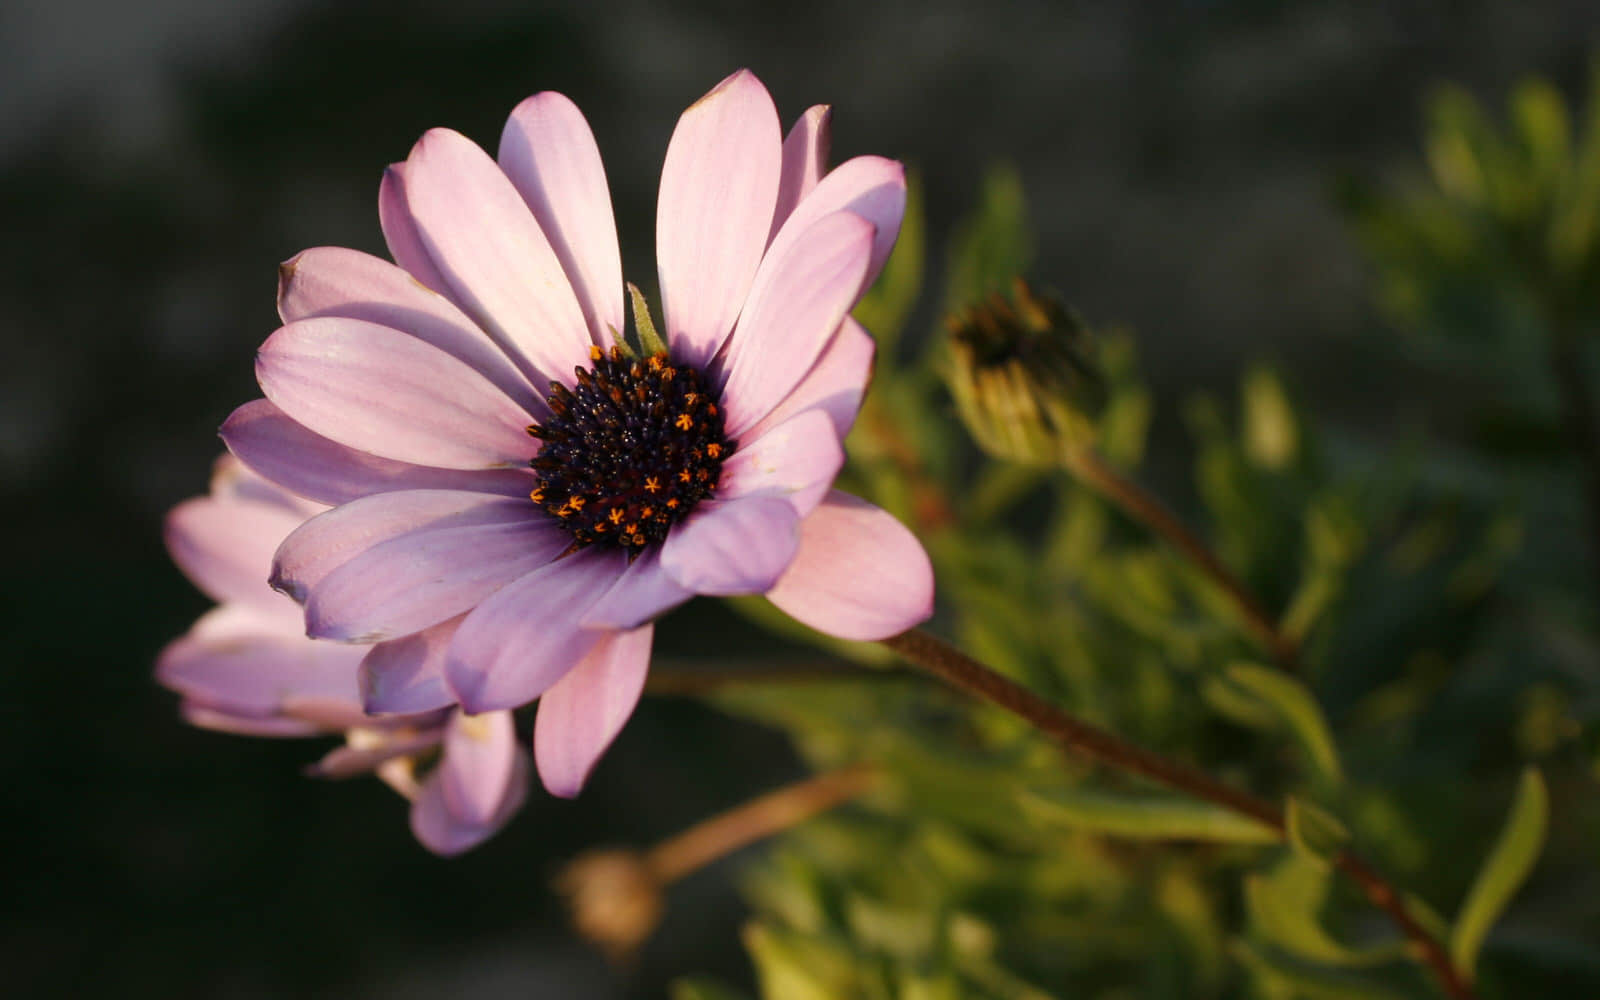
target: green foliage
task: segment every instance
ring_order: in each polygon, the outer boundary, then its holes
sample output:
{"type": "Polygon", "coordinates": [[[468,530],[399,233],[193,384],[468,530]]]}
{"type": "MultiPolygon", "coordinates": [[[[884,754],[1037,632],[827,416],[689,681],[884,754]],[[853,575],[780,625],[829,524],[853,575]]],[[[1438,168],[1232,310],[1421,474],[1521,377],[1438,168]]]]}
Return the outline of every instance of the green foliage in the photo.
{"type": "MultiPolygon", "coordinates": [[[[1159,401],[1185,418],[1194,503],[1180,511],[1299,649],[1296,673],[1275,664],[1216,581],[1065,470],[995,461],[967,440],[941,387],[942,343],[905,330],[920,301],[961,309],[1008,285],[1032,256],[1024,197],[1014,171],[994,169],[951,241],[941,288],[925,293],[926,227],[915,195],[897,253],[857,314],[886,343],[841,482],[900,516],[926,542],[940,582],[939,631],[1003,673],[1093,723],[1285,805],[1287,836],[1212,807],[1140,785],[1069,755],[1013,717],[900,670],[871,669],[824,682],[746,685],[715,693],[718,706],[783,730],[816,769],[870,761],[886,782],[858,805],[790,833],[749,869],[749,948],[764,998],[1399,997],[1432,995],[1415,953],[1339,872],[1339,852],[1356,850],[1401,886],[1410,913],[1448,945],[1463,971],[1481,965],[1484,997],[1523,995],[1523,982],[1563,982],[1566,996],[1599,992],[1600,874],[1591,863],[1600,821],[1600,643],[1571,507],[1577,484],[1536,468],[1541,458],[1476,434],[1451,442],[1416,434],[1372,442],[1313,418],[1287,375],[1261,365],[1246,370],[1233,397],[1159,401]],[[1537,760],[1568,832],[1551,838],[1545,865],[1569,884],[1541,889],[1533,867],[1548,825],[1545,782],[1529,769],[1496,846],[1501,789],[1537,760]],[[1464,899],[1452,924],[1425,903],[1464,899]]],[[[1519,86],[1500,127],[1461,91],[1441,91],[1428,105],[1426,187],[1396,194],[1350,186],[1346,205],[1371,257],[1376,294],[1400,323],[1437,358],[1465,358],[1493,390],[1473,397],[1504,411],[1521,407],[1523,428],[1552,418],[1540,337],[1573,336],[1575,319],[1600,312],[1600,100],[1574,116],[1548,84],[1519,86]]],[[[1094,330],[1094,363],[1105,383],[1093,436],[1107,464],[1142,482],[1156,400],[1141,376],[1131,333],[1094,330]]],[[[753,597],[737,605],[756,620],[874,669],[890,665],[882,648],[817,637],[753,597]]]]}

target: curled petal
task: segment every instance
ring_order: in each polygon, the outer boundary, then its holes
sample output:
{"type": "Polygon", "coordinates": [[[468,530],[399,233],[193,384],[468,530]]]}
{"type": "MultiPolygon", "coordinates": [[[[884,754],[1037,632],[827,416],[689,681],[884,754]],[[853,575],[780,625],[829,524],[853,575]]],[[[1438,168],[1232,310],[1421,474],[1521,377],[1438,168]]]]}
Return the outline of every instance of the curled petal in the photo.
{"type": "Polygon", "coordinates": [[[696,593],[715,597],[764,592],[773,586],[796,553],[799,516],[789,500],[771,497],[753,496],[727,501],[705,501],[682,523],[673,527],[662,548],[662,568],[682,587],[696,593]]]}
{"type": "Polygon", "coordinates": [[[852,640],[879,640],[902,632],[929,618],[932,612],[934,589],[933,571],[927,555],[915,536],[888,513],[851,495],[834,491],[800,524],[800,550],[777,583],[766,595],[775,605],[799,621],[829,635],[852,640]]]}
{"type": "Polygon", "coordinates": [[[445,803],[451,814],[462,823],[482,826],[491,822],[510,793],[518,747],[511,713],[504,711],[473,715],[458,711],[453,713],[445,729],[443,755],[438,772],[445,803]]]}
{"type": "Polygon", "coordinates": [[[505,825],[525,803],[531,774],[531,764],[525,751],[518,750],[514,759],[513,770],[498,810],[488,822],[476,823],[462,820],[451,811],[447,802],[443,782],[435,775],[423,784],[412,804],[410,820],[413,833],[424,847],[439,855],[454,856],[481,844],[505,825]]]}
{"type": "Polygon", "coordinates": [[[817,105],[808,109],[797,121],[785,138],[782,148],[782,169],[773,220],[768,239],[769,244],[801,200],[812,191],[825,173],[831,145],[831,128],[832,108],[826,105],[817,105]]]}

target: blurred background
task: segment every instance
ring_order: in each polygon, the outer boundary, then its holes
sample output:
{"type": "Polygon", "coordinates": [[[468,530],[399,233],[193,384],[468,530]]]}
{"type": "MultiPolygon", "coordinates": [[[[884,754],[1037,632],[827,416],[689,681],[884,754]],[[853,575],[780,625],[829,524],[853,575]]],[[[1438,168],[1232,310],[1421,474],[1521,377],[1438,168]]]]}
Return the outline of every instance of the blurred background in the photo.
{"type": "MultiPolygon", "coordinates": [[[[208,605],[167,561],[159,531],[167,507],[204,489],[223,417],[255,393],[252,351],[274,327],[275,264],[304,248],[328,243],[383,253],[375,208],[378,177],[429,126],[451,125],[492,149],[506,113],[530,92],[559,89],[585,110],[605,157],[629,278],[650,285],[656,172],[677,114],[733,68],[750,66],[771,89],[787,122],[813,103],[834,104],[835,160],[868,151],[907,160],[923,182],[930,247],[972,209],[990,163],[1014,163],[1026,191],[1036,276],[1096,322],[1132,327],[1156,402],[1148,479],[1181,508],[1194,504],[1177,401],[1197,390],[1230,392],[1246,359],[1270,358],[1319,417],[1378,442],[1422,425],[1445,438],[1476,431],[1473,388],[1390,348],[1364,258],[1339,200],[1349,177],[1379,183],[1420,173],[1420,102],[1433,84],[1449,79],[1495,103],[1521,77],[1541,74],[1574,99],[1583,93],[1600,14],[1592,3],[1451,2],[882,3],[815,0],[790,10],[720,2],[511,3],[494,0],[320,4],[286,0],[21,1],[0,8],[0,470],[8,569],[0,583],[0,739],[3,743],[0,967],[21,995],[655,997],[688,971],[752,981],[737,933],[745,912],[727,863],[677,886],[664,927],[629,968],[612,968],[568,931],[548,880],[565,859],[596,843],[644,844],[803,770],[781,735],[681,699],[648,700],[576,803],[536,796],[510,829],[462,859],[436,860],[410,838],[402,801],[373,780],[334,785],[300,777],[316,746],[211,735],[185,727],[149,674],[155,653],[208,605]]],[[[770,654],[773,641],[721,607],[704,601],[663,625],[658,656],[705,658],[770,654]]],[[[1576,490],[1552,498],[1555,522],[1579,531],[1576,490]]],[[[938,320],[930,297],[903,336],[912,342],[938,320]]]]}

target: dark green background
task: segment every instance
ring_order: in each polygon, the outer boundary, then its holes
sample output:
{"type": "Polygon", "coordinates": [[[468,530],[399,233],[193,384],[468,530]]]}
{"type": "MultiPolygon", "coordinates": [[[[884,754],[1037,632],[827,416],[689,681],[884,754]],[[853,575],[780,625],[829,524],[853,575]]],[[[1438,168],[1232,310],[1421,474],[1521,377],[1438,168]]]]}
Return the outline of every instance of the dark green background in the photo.
{"type": "MultiPolygon", "coordinates": [[[[630,278],[650,285],[655,175],[677,113],[733,68],[748,64],[771,88],[787,121],[815,101],[835,104],[836,153],[879,152],[912,162],[925,181],[934,244],[971,202],[984,164],[1005,157],[1021,167],[1039,236],[1039,275],[1095,320],[1133,324],[1159,395],[1157,460],[1178,500],[1186,497],[1173,399],[1194,388],[1227,386],[1244,358],[1274,357],[1323,414],[1376,435],[1434,403],[1427,389],[1375,368],[1350,335],[1374,326],[1359,257],[1329,194],[1338,171],[1383,177],[1416,167],[1418,101],[1430,83],[1450,78],[1495,96],[1524,74],[1543,73],[1577,94],[1599,18],[1590,4],[1455,3],[885,4],[815,0],[782,15],[739,4],[313,4],[267,0],[229,6],[174,0],[144,6],[26,0],[0,14],[0,495],[7,539],[1,592],[0,731],[3,753],[0,970],[23,995],[659,996],[670,976],[698,970],[748,978],[735,933],[741,913],[727,865],[678,887],[667,923],[631,971],[612,971],[566,932],[546,882],[562,859],[599,842],[645,843],[798,770],[779,738],[681,701],[647,703],[576,804],[535,796],[512,829],[467,858],[440,862],[411,841],[400,800],[374,781],[327,785],[299,777],[316,747],[224,737],[185,729],[149,675],[154,653],[207,605],[166,561],[158,531],[164,509],[203,488],[221,419],[253,394],[252,350],[274,328],[275,263],[312,244],[382,250],[374,203],[379,175],[430,125],[453,125],[492,149],[509,108],[537,89],[563,90],[586,111],[605,155],[630,278]]],[[[658,649],[679,657],[767,649],[749,628],[708,602],[669,620],[658,649]]]]}

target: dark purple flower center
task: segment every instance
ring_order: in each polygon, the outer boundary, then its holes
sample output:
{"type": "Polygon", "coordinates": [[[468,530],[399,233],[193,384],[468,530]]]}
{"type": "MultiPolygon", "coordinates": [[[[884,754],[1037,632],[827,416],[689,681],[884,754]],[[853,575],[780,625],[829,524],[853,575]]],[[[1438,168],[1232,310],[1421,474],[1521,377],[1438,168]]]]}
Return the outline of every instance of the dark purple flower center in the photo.
{"type": "Polygon", "coordinates": [[[572,534],[574,548],[606,543],[635,552],[666,537],[670,527],[716,490],[722,465],[737,445],[724,437],[724,415],[704,375],[693,367],[672,364],[665,352],[638,360],[614,346],[609,354],[591,347],[592,367],[575,369],[577,385],[572,389],[555,382],[548,397],[552,418],[527,430],[544,445],[531,464],[539,479],[530,497],[572,534]]]}

